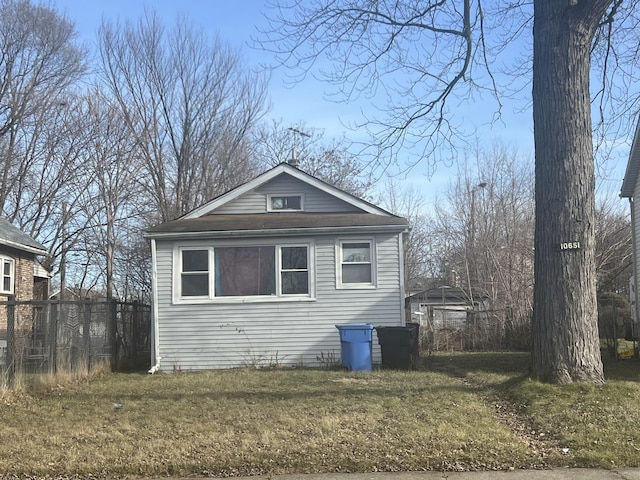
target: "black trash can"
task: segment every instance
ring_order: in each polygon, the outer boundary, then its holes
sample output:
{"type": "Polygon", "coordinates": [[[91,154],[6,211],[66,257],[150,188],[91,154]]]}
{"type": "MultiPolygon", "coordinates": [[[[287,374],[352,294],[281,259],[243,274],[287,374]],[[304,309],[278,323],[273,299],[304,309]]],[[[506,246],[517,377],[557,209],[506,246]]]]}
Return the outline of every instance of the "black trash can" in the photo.
{"type": "Polygon", "coordinates": [[[375,327],[378,338],[378,342],[381,348],[382,362],[383,367],[402,370],[409,370],[415,363],[419,355],[419,345],[418,341],[419,333],[419,324],[412,323],[405,326],[397,326],[375,327]]]}

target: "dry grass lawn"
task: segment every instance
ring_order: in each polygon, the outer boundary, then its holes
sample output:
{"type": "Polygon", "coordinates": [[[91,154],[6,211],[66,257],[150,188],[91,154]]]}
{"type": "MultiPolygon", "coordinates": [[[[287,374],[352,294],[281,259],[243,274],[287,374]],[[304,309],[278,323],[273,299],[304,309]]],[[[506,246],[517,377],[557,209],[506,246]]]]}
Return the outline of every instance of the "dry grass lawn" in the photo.
{"type": "Polygon", "coordinates": [[[389,371],[353,372],[318,370],[242,370],[148,375],[140,374],[103,374],[89,381],[72,381],[0,394],[0,472],[9,475],[128,477],[174,475],[204,475],[227,476],[258,474],[531,468],[566,465],[612,467],[640,465],[640,378],[637,360],[623,361],[610,371],[609,382],[601,387],[584,385],[548,386],[526,378],[528,356],[522,353],[437,355],[429,359],[424,370],[408,372],[389,371]]]}

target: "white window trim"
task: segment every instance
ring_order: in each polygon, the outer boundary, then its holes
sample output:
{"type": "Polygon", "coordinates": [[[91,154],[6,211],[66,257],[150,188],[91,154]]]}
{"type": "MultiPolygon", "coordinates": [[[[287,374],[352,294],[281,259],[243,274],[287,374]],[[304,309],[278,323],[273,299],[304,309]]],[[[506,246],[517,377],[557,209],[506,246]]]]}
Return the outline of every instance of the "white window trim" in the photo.
{"type": "MultiPolygon", "coordinates": [[[[213,263],[213,252],[211,248],[205,246],[199,247],[181,247],[178,249],[177,262],[173,264],[177,266],[177,283],[174,278],[174,298],[178,298],[184,300],[199,300],[208,299],[211,295],[213,284],[213,274],[211,270],[213,263]],[[208,251],[208,268],[207,272],[208,276],[208,286],[209,294],[202,296],[182,296],[182,274],[184,273],[182,269],[183,264],[182,259],[182,251],[202,251],[204,250],[208,251]]],[[[204,272],[197,272],[199,273],[205,273],[204,272]]]]}
{"type": "Polygon", "coordinates": [[[282,193],[280,194],[267,194],[267,212],[301,212],[305,211],[305,195],[302,193],[288,193],[286,194],[282,193]],[[281,197],[300,197],[300,209],[272,209],[272,198],[278,198],[281,197]]]}
{"type": "Polygon", "coordinates": [[[172,300],[174,304],[244,303],[294,302],[307,301],[315,301],[316,284],[315,271],[315,243],[311,241],[304,241],[300,242],[289,242],[267,243],[263,242],[231,243],[227,242],[203,245],[175,245],[173,249],[173,263],[172,300]],[[274,246],[276,257],[276,295],[232,296],[215,297],[215,258],[214,254],[215,248],[232,247],[257,247],[260,246],[274,246]],[[181,252],[186,250],[207,250],[209,254],[209,294],[205,296],[181,296],[182,260],[181,252]],[[281,268],[282,262],[281,247],[307,247],[308,294],[281,294],[281,268]]]}
{"type": "Polygon", "coordinates": [[[336,281],[336,289],[377,289],[377,263],[376,244],[375,239],[368,237],[362,238],[356,237],[354,238],[341,238],[337,239],[335,247],[336,281]],[[369,243],[370,246],[371,283],[342,283],[342,245],[345,243],[369,243]]]}
{"type": "Polygon", "coordinates": [[[15,270],[16,266],[16,262],[14,258],[4,255],[0,255],[0,294],[5,294],[10,295],[14,294],[15,290],[15,280],[16,274],[15,270]],[[11,264],[9,276],[10,280],[10,286],[9,290],[4,290],[4,281],[5,277],[4,272],[5,263],[11,264]]]}
{"type": "Polygon", "coordinates": [[[288,298],[291,297],[308,298],[311,293],[311,271],[310,254],[311,250],[310,246],[306,244],[294,245],[295,244],[289,245],[281,244],[276,246],[276,261],[277,267],[276,289],[277,295],[288,298]],[[307,272],[308,286],[308,293],[302,294],[282,294],[282,275],[283,271],[282,262],[282,248],[287,248],[289,247],[306,247],[307,251],[307,266],[306,270],[296,269],[287,269],[286,272],[300,272],[305,271],[307,272]]]}

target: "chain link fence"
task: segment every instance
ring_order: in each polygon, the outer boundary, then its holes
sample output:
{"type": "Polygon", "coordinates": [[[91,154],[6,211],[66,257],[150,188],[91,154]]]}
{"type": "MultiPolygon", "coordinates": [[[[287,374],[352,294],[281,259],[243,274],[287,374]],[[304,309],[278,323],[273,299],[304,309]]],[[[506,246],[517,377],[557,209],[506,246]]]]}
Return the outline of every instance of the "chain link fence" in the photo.
{"type": "Polygon", "coordinates": [[[0,302],[0,367],[10,380],[18,372],[51,372],[90,369],[98,363],[104,362],[109,363],[112,370],[143,370],[150,366],[150,334],[151,306],[136,302],[98,301],[9,301],[0,302]]]}

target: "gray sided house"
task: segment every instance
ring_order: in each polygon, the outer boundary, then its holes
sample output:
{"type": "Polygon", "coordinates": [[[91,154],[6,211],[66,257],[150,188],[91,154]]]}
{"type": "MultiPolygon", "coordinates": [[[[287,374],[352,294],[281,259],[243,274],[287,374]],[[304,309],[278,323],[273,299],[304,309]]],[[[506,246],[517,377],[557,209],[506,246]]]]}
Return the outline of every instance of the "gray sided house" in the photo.
{"type": "Polygon", "coordinates": [[[640,248],[640,207],[635,205],[635,200],[640,198],[640,119],[636,129],[622,186],[620,196],[629,199],[631,214],[632,238],[633,264],[633,276],[630,280],[631,286],[630,291],[631,299],[630,297],[632,321],[635,323],[635,331],[638,332],[638,325],[639,317],[637,308],[640,297],[638,290],[640,283],[640,248]]]}
{"type": "MultiPolygon", "coordinates": [[[[281,164],[178,219],[149,229],[146,236],[151,241],[154,303],[152,371],[216,369],[246,366],[320,366],[340,361],[340,338],[335,324],[371,323],[378,327],[404,325],[404,303],[402,234],[408,229],[407,221],[313,177],[288,164],[281,164]]],[[[380,349],[374,336],[373,363],[380,363],[380,349]]]]}

